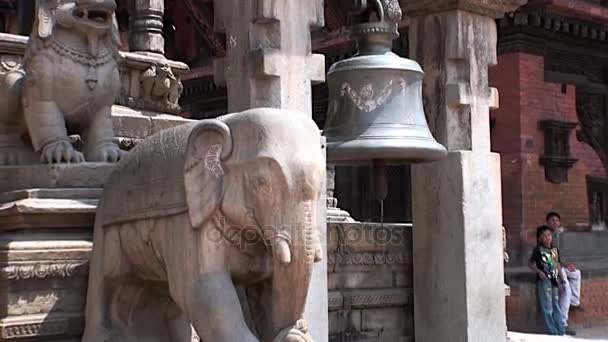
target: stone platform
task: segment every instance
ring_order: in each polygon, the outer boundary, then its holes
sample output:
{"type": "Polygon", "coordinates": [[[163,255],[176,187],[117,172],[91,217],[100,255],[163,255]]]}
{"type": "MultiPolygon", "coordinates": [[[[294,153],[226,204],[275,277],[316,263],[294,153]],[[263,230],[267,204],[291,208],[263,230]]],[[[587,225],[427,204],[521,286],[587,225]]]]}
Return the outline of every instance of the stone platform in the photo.
{"type": "MultiPolygon", "coordinates": [[[[92,250],[92,233],[96,207],[104,184],[115,168],[115,164],[103,163],[84,163],[80,164],[0,166],[0,341],[37,341],[54,342],[79,341],[84,328],[84,311],[86,300],[89,258],[92,250]]],[[[115,132],[123,149],[128,150],[147,137],[163,129],[172,127],[191,121],[179,117],[116,105],[111,109],[115,132]]]]}
{"type": "MultiPolygon", "coordinates": [[[[83,312],[86,298],[88,261],[92,246],[92,229],[97,202],[102,189],[88,188],[55,188],[11,191],[0,194],[0,341],[78,341],[84,322],[83,312]]],[[[57,176],[54,184],[61,184],[79,166],[51,167],[57,176]]],[[[92,173],[109,174],[111,167],[85,169],[92,173]]],[[[40,166],[31,168],[26,172],[34,177],[36,169],[43,171],[40,166]]],[[[38,173],[39,179],[44,179],[45,173],[38,173]]],[[[0,174],[6,173],[6,169],[0,167],[0,174]]]]}

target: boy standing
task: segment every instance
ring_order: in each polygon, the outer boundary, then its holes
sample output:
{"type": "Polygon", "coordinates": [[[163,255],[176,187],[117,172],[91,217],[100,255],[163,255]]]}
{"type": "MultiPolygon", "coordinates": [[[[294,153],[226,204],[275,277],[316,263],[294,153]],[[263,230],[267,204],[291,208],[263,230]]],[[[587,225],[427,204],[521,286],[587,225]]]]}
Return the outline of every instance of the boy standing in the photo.
{"type": "Polygon", "coordinates": [[[559,303],[559,293],[558,286],[560,278],[560,265],[559,252],[557,248],[552,247],[552,229],[544,225],[537,228],[537,245],[533,251],[529,262],[529,266],[537,275],[536,284],[540,310],[546,327],[547,333],[551,335],[564,335],[565,330],[559,303]]]}
{"type": "MultiPolygon", "coordinates": [[[[575,335],[574,331],[568,327],[569,312],[571,308],[575,310],[582,310],[580,303],[581,281],[581,273],[573,264],[562,264],[560,274],[564,283],[560,285],[560,307],[565,328],[568,335],[575,335]]],[[[556,212],[549,212],[546,216],[546,224],[553,230],[553,245],[559,248],[558,239],[559,235],[565,230],[561,225],[561,216],[556,212]]]]}

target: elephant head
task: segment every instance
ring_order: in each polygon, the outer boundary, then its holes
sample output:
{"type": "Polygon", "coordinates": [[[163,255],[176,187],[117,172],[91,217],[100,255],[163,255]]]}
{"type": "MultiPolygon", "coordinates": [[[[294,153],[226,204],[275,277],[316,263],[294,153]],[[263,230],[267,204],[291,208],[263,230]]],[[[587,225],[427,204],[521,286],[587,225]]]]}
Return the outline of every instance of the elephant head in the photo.
{"type": "Polygon", "coordinates": [[[187,143],[184,177],[189,216],[195,230],[215,225],[247,228],[259,237],[258,244],[263,246],[271,261],[273,273],[268,281],[269,296],[257,310],[263,310],[267,316],[264,321],[265,327],[257,327],[264,340],[284,334],[286,341],[304,341],[306,329],[302,318],[314,263],[322,257],[317,224],[318,209],[325,180],[325,162],[321,147],[319,130],[313,121],[302,114],[270,109],[256,109],[234,115],[228,115],[216,120],[205,120],[194,128],[187,143]]]}

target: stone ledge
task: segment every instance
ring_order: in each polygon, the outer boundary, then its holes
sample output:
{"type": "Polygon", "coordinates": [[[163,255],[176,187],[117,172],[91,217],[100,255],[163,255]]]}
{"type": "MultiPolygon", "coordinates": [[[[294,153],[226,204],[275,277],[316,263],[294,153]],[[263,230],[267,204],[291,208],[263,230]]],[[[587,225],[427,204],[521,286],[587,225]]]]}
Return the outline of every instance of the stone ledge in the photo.
{"type": "MultiPolygon", "coordinates": [[[[19,190],[0,194],[0,231],[31,228],[73,228],[92,227],[99,198],[101,194],[101,189],[81,188],[67,188],[62,189],[41,189],[19,190]]],[[[2,245],[2,239],[0,239],[0,253],[2,245]]]]}
{"type": "Polygon", "coordinates": [[[8,340],[16,340],[25,338],[62,335],[63,336],[78,334],[84,318],[82,314],[57,313],[55,314],[37,314],[7,318],[0,320],[0,337],[3,341],[8,340]]]}
{"type": "MultiPolygon", "coordinates": [[[[608,258],[603,258],[575,263],[575,265],[581,272],[581,276],[583,280],[587,279],[602,278],[608,278],[608,258]]],[[[523,266],[519,267],[505,267],[505,280],[509,285],[510,281],[528,282],[532,283],[536,281],[536,275],[528,267],[523,266]]]]}
{"type": "Polygon", "coordinates": [[[409,305],[413,305],[413,290],[406,288],[392,288],[388,289],[372,289],[329,291],[328,302],[329,310],[332,311],[343,309],[359,309],[377,307],[384,308],[389,307],[409,305]]]}
{"type": "Polygon", "coordinates": [[[359,253],[360,252],[383,252],[396,251],[411,254],[411,239],[412,224],[390,223],[385,223],[383,228],[380,223],[364,222],[328,222],[328,232],[327,230],[328,242],[327,249],[328,253],[337,252],[359,253]]]}
{"type": "Polygon", "coordinates": [[[18,190],[42,188],[102,188],[108,178],[115,168],[115,164],[107,163],[82,163],[80,164],[46,164],[11,166],[4,166],[0,167],[0,193],[18,190]]]}
{"type": "Polygon", "coordinates": [[[149,136],[158,132],[163,129],[174,127],[186,123],[194,121],[192,120],[183,118],[178,116],[148,111],[135,110],[124,106],[116,105],[112,107],[112,117],[115,133],[117,137],[121,137],[135,139],[144,139],[149,136]]]}

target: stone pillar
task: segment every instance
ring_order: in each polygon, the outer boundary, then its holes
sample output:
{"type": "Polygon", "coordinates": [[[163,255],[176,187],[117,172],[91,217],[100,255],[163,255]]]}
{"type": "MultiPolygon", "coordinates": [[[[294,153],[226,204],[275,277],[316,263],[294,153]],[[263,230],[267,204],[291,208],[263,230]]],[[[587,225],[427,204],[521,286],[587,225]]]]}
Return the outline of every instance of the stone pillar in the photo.
{"type": "Polygon", "coordinates": [[[129,47],[132,52],[143,52],[154,53],[164,55],[163,19],[164,13],[164,0],[129,0],[129,47]]]}
{"type": "Polygon", "coordinates": [[[410,20],[409,38],[411,58],[420,63],[425,73],[423,94],[427,119],[436,139],[449,149],[449,156],[442,161],[414,166],[412,171],[413,191],[413,222],[415,341],[421,342],[450,341],[454,342],[477,341],[506,341],[505,295],[503,268],[500,156],[490,152],[489,109],[498,106],[498,90],[488,87],[488,67],[497,64],[496,46],[497,38],[495,19],[523,4],[527,0],[409,0],[401,3],[410,20]]]}
{"type": "MultiPolygon", "coordinates": [[[[310,27],[314,26],[322,27],[324,23],[324,14],[323,0],[214,0],[215,16],[214,20],[215,30],[226,34],[226,58],[215,61],[215,82],[220,85],[225,84],[228,92],[228,112],[236,112],[258,107],[269,107],[300,111],[312,116],[311,82],[323,82],[325,78],[324,56],[311,53],[310,27]]],[[[305,318],[309,325],[311,334],[315,342],[323,342],[328,340],[328,306],[326,240],[326,216],[322,215],[319,222],[324,250],[324,259],[315,265],[306,306],[305,318]]],[[[325,213],[325,199],[322,204],[321,212],[325,213]]],[[[324,138],[320,143],[325,146],[324,138]]]]}
{"type": "Polygon", "coordinates": [[[315,26],[322,27],[324,23],[323,0],[252,0],[248,1],[236,0],[215,0],[215,30],[226,34],[227,42],[226,59],[216,61],[215,79],[217,84],[226,84],[228,93],[228,112],[234,112],[257,107],[268,107],[298,110],[312,115],[311,82],[323,82],[325,78],[324,55],[311,54],[310,27],[315,26]]]}

